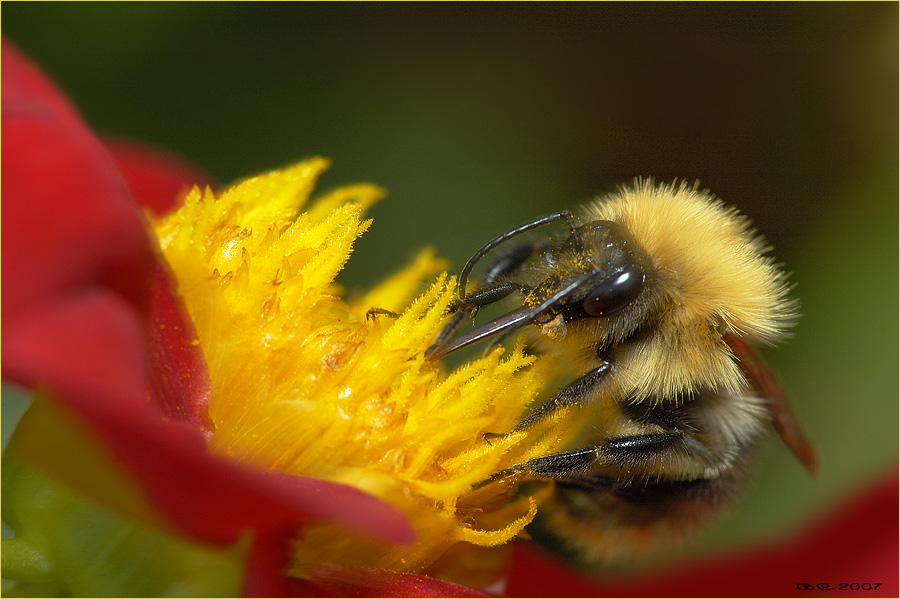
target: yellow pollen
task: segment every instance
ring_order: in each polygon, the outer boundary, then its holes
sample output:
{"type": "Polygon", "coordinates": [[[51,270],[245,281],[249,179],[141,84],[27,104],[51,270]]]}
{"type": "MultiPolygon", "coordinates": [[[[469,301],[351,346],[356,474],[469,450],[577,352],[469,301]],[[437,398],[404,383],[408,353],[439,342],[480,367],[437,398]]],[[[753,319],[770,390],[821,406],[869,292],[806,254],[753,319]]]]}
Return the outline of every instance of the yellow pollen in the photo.
{"type": "Polygon", "coordinates": [[[454,295],[454,280],[439,272],[447,266],[429,250],[422,251],[412,263],[354,301],[344,301],[334,280],[350,255],[355,240],[372,224],[361,216],[385,192],[368,183],[343,187],[307,203],[316,179],[329,163],[316,157],[283,170],[245,180],[218,195],[194,188],[176,211],[154,222],[160,246],[178,281],[178,287],[196,327],[213,384],[208,413],[216,428],[208,450],[252,467],[348,484],[388,501],[408,515],[419,537],[412,546],[384,545],[326,523],[309,526],[297,540],[293,573],[300,576],[324,562],[443,575],[470,584],[491,577],[482,570],[503,562],[497,558],[473,559],[473,552],[490,551],[517,536],[535,515],[538,498],[514,494],[519,481],[503,481],[472,489],[494,473],[560,447],[569,414],[561,414],[553,426],[487,441],[483,433],[510,431],[549,378],[550,362],[523,354],[521,341],[509,352],[496,351],[445,374],[440,365],[425,360],[424,353],[446,322],[445,312],[454,295]]]}

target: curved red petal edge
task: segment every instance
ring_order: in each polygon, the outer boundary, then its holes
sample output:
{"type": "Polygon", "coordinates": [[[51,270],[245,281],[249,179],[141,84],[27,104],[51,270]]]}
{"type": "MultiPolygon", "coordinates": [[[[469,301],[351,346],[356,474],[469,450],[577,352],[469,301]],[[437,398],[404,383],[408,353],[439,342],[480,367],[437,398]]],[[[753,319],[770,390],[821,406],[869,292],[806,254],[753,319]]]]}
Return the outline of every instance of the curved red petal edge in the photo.
{"type": "Polygon", "coordinates": [[[3,89],[2,98],[4,106],[15,106],[22,110],[31,110],[37,113],[46,112],[60,121],[76,127],[83,126],[75,108],[53,82],[25,57],[13,43],[3,36],[2,41],[2,84],[3,89]]]}
{"type": "Polygon", "coordinates": [[[302,597],[323,596],[346,597],[491,597],[496,596],[479,589],[423,575],[379,569],[368,569],[355,566],[332,564],[322,564],[306,573],[304,579],[283,574],[290,565],[290,554],[288,549],[295,539],[295,532],[290,529],[282,528],[256,535],[249,556],[242,595],[246,597],[302,597]]]}
{"type": "Polygon", "coordinates": [[[804,596],[827,597],[863,596],[870,597],[898,597],[898,478],[896,467],[884,478],[844,505],[825,516],[808,530],[786,541],[731,555],[681,566],[669,572],[643,576],[638,580],[603,582],[589,580],[535,548],[520,543],[515,547],[512,567],[505,595],[516,597],[576,597],[599,596],[638,597],[719,597],[725,596],[778,597],[804,596]],[[862,591],[859,585],[864,583],[869,583],[869,589],[862,591]]]}
{"type": "Polygon", "coordinates": [[[104,142],[120,172],[124,177],[134,197],[140,205],[151,210],[156,215],[161,215],[176,207],[180,198],[195,185],[202,189],[207,186],[215,187],[216,182],[210,175],[182,161],[170,154],[151,147],[128,140],[116,138],[104,138],[104,142]]]}
{"type": "MultiPolygon", "coordinates": [[[[185,418],[177,398],[160,401],[169,418],[147,399],[151,380],[148,332],[149,287],[155,262],[141,213],[107,153],[52,84],[4,38],[2,59],[3,159],[3,281],[2,369],[4,377],[30,387],[45,387],[80,416],[119,462],[128,468],[155,506],[186,533],[205,541],[227,544],[248,530],[270,530],[315,518],[337,521],[357,531],[398,543],[411,542],[415,536],[407,517],[392,506],[351,487],[304,478],[272,475],[246,469],[207,454],[201,431],[190,423],[196,412],[185,418]]],[[[172,354],[192,368],[201,368],[193,356],[179,356],[177,347],[172,354]]],[[[184,333],[180,338],[162,339],[162,344],[186,342],[191,336],[184,333]]],[[[170,288],[156,306],[172,299],[170,288]]],[[[178,314],[171,304],[166,319],[178,314]]]]}
{"type": "Polygon", "coordinates": [[[214,425],[208,416],[207,410],[211,389],[207,365],[195,330],[181,298],[175,294],[173,279],[165,266],[157,263],[154,268],[151,298],[149,336],[149,356],[153,375],[151,379],[150,397],[166,418],[186,422],[202,433],[206,442],[212,437],[214,425]]]}
{"type": "Polygon", "coordinates": [[[308,574],[306,581],[325,595],[340,597],[492,597],[485,592],[455,583],[416,574],[379,569],[368,569],[351,566],[332,564],[323,564],[308,574]]]}

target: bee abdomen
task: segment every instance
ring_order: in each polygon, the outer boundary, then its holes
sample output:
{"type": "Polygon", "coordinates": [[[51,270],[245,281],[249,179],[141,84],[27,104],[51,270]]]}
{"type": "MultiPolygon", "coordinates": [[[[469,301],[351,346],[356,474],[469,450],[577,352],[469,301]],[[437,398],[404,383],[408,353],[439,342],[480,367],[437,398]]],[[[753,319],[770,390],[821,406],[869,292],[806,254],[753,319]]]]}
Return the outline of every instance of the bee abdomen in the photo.
{"type": "Polygon", "coordinates": [[[691,536],[711,521],[729,504],[739,488],[744,475],[741,469],[733,469],[715,478],[685,481],[663,480],[624,485],[608,479],[588,477],[558,481],[552,504],[545,514],[548,529],[566,540],[588,560],[609,562],[624,559],[631,555],[645,553],[691,536]]]}

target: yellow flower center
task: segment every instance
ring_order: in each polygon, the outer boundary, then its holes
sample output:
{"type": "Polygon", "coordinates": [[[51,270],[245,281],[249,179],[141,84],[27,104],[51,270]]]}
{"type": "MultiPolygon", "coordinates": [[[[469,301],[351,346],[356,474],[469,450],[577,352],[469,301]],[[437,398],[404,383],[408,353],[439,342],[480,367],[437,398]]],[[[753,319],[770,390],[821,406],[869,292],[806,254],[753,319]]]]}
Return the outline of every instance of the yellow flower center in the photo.
{"type": "Polygon", "coordinates": [[[180,292],[197,329],[212,381],[209,415],[215,427],[209,450],[253,467],[347,484],[384,499],[408,514],[417,532],[417,543],[403,547],[385,545],[324,523],[306,528],[297,540],[293,573],[300,576],[319,563],[333,563],[442,574],[469,583],[491,581],[471,572],[489,569],[498,563],[477,548],[499,546],[517,535],[535,515],[535,497],[515,497],[515,482],[472,489],[496,472],[552,450],[562,441],[545,427],[487,442],[483,433],[511,431],[546,380],[550,365],[524,354],[520,345],[502,357],[499,350],[445,375],[439,365],[425,360],[424,353],[446,322],[445,313],[454,293],[452,279],[441,273],[422,295],[414,297],[424,279],[445,268],[429,249],[420,253],[413,263],[355,301],[342,301],[334,279],[350,255],[354,241],[372,222],[360,220],[364,210],[383,195],[382,189],[366,184],[342,187],[305,206],[317,177],[328,165],[318,157],[284,170],[245,180],[218,196],[195,188],[177,211],[154,223],[161,249],[177,277],[180,292]],[[366,316],[371,307],[401,313],[398,317],[382,313],[366,316]]]}

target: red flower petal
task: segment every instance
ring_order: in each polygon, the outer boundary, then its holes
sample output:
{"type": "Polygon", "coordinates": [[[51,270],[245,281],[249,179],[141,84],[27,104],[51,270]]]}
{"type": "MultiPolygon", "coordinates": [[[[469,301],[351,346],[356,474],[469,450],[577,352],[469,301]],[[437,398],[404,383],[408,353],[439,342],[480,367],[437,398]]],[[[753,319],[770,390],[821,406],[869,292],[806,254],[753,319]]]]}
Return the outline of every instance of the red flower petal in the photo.
{"type": "Polygon", "coordinates": [[[458,584],[420,575],[380,569],[370,569],[332,564],[319,567],[306,578],[309,582],[333,596],[342,597],[488,597],[492,596],[481,591],[458,584]]]}
{"type": "Polygon", "coordinates": [[[175,207],[179,198],[195,185],[201,188],[214,185],[213,179],[207,174],[161,151],[130,141],[118,139],[106,139],[105,143],[117,167],[125,178],[132,193],[139,204],[152,210],[154,214],[160,215],[175,207]]]}
{"type": "Polygon", "coordinates": [[[158,264],[154,271],[149,332],[150,353],[153,375],[150,393],[151,397],[164,416],[185,422],[204,434],[205,441],[211,438],[214,426],[206,413],[211,389],[207,365],[200,346],[198,337],[181,299],[175,294],[170,276],[165,267],[158,264]]]}
{"type": "Polygon", "coordinates": [[[279,529],[260,533],[254,539],[247,565],[242,596],[247,597],[310,597],[321,596],[326,594],[303,579],[286,576],[283,573],[290,563],[289,548],[296,534],[293,529],[283,527],[279,529]]]}
{"type": "MultiPolygon", "coordinates": [[[[350,487],[313,480],[250,471],[208,455],[199,429],[188,424],[199,416],[194,405],[170,397],[159,402],[175,420],[165,420],[147,396],[150,385],[147,327],[148,291],[154,259],[144,232],[143,218],[107,154],[52,85],[8,43],[3,44],[3,197],[3,300],[5,312],[2,339],[3,375],[30,387],[45,386],[80,415],[118,461],[128,468],[153,504],[184,531],[208,542],[229,542],[248,529],[273,530],[311,518],[323,518],[344,523],[355,530],[395,542],[411,542],[414,534],[406,516],[391,506],[350,487]],[[180,410],[188,405],[187,417],[180,410]]],[[[183,335],[158,339],[164,351],[194,369],[200,366],[177,345],[191,337],[183,335]]],[[[168,323],[177,311],[162,298],[157,304],[168,323]]],[[[182,383],[169,380],[169,392],[182,383]]]]}
{"type": "Polygon", "coordinates": [[[60,121],[74,127],[83,127],[75,109],[53,83],[37,68],[25,58],[12,42],[3,37],[2,42],[2,66],[3,88],[2,98],[4,107],[16,107],[25,112],[32,111],[38,114],[46,112],[60,121]]]}
{"type": "Polygon", "coordinates": [[[51,84],[4,39],[2,50],[2,118],[3,122],[2,193],[4,200],[2,226],[2,250],[4,257],[2,279],[2,299],[4,311],[3,342],[16,333],[15,321],[22,313],[42,311],[48,304],[64,302],[81,288],[103,285],[142,309],[145,305],[152,257],[141,217],[121,177],[104,149],[82,124],[73,110],[51,84]]]}
{"type": "Polygon", "coordinates": [[[412,542],[414,534],[405,516],[393,507],[350,487],[316,480],[246,470],[209,455],[197,430],[181,422],[162,420],[145,398],[142,348],[132,340],[141,337],[143,323],[134,311],[124,310],[121,302],[100,291],[51,312],[45,311],[40,318],[21,324],[23,334],[2,345],[4,368],[8,367],[48,386],[86,420],[117,460],[132,472],[151,501],[176,524],[191,535],[210,542],[231,542],[246,529],[271,529],[285,523],[296,523],[301,518],[323,518],[345,523],[349,528],[396,542],[412,542]],[[92,380],[90,387],[85,386],[85,377],[92,380]],[[83,343],[90,337],[98,343],[83,343]]]}
{"type": "Polygon", "coordinates": [[[805,533],[789,541],[731,556],[708,560],[688,567],[682,566],[673,571],[620,583],[591,581],[573,572],[532,548],[520,545],[516,547],[507,590],[508,596],[530,597],[549,596],[711,597],[732,596],[775,597],[799,596],[834,597],[843,596],[898,597],[898,472],[893,471],[888,477],[805,533]],[[859,587],[849,588],[851,583],[880,583],[877,589],[861,591],[859,587]],[[841,582],[848,585],[843,591],[840,587],[841,582]]]}

